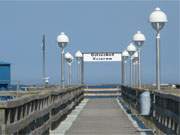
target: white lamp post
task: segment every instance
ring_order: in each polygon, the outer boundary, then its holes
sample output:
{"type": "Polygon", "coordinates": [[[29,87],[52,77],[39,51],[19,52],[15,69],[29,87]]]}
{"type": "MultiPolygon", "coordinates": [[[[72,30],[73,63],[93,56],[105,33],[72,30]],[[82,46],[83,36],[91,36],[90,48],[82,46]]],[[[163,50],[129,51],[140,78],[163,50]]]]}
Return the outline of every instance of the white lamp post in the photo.
{"type": "Polygon", "coordinates": [[[64,75],[64,49],[67,45],[69,43],[69,39],[67,35],[66,36],[64,32],[61,32],[61,34],[57,36],[57,39],[58,45],[61,49],[61,85],[63,89],[64,87],[64,80],[65,82],[64,75]]]}
{"type": "Polygon", "coordinates": [[[139,55],[138,64],[138,88],[141,88],[141,50],[140,49],[144,43],[144,42],[146,39],[144,35],[144,34],[141,33],[141,31],[136,31],[138,32],[134,34],[133,39],[134,43],[136,46],[138,50],[138,57],[139,55]]]}
{"type": "Polygon", "coordinates": [[[132,57],[133,59],[133,74],[132,72],[133,78],[132,76],[133,80],[133,85],[136,86],[137,86],[137,82],[136,84],[137,81],[137,77],[136,68],[138,60],[139,58],[137,50],[132,57]]]}
{"type": "Polygon", "coordinates": [[[126,84],[126,72],[125,68],[126,70],[125,65],[127,58],[128,60],[129,54],[126,50],[122,52],[122,62],[121,67],[122,65],[121,69],[122,73],[120,74],[122,75],[121,80],[121,84],[124,85],[126,84]]]}
{"type": "Polygon", "coordinates": [[[159,91],[160,89],[160,30],[162,29],[166,22],[168,22],[166,14],[162,11],[161,10],[161,9],[157,7],[150,15],[149,18],[149,20],[152,26],[156,31],[157,32],[156,37],[156,86],[159,91]]]}
{"type": "Polygon", "coordinates": [[[68,64],[68,85],[71,85],[71,80],[72,76],[71,69],[71,65],[74,58],[73,57],[68,51],[65,55],[65,58],[68,64]]]}
{"type": "Polygon", "coordinates": [[[138,87],[138,59],[134,59],[134,86],[137,87],[138,87]]]}
{"type": "Polygon", "coordinates": [[[130,43],[127,48],[127,50],[131,58],[130,65],[130,85],[132,88],[132,81],[133,83],[132,76],[132,57],[133,55],[136,51],[137,50],[134,44],[132,43],[130,43]]]}
{"type": "Polygon", "coordinates": [[[78,50],[75,54],[76,60],[77,58],[78,66],[78,80],[80,84],[82,79],[81,78],[82,74],[81,76],[82,73],[81,72],[81,67],[83,55],[82,55],[81,51],[78,50]]]}

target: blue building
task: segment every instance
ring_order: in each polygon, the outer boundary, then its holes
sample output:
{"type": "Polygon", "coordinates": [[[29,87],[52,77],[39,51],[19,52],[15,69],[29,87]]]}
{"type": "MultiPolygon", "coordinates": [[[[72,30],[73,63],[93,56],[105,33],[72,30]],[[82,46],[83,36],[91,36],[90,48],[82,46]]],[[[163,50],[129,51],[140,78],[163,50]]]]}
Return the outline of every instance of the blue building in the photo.
{"type": "Polygon", "coordinates": [[[11,79],[11,68],[10,70],[11,66],[10,63],[2,62],[0,62],[0,89],[8,89],[9,85],[10,87],[11,79]]]}

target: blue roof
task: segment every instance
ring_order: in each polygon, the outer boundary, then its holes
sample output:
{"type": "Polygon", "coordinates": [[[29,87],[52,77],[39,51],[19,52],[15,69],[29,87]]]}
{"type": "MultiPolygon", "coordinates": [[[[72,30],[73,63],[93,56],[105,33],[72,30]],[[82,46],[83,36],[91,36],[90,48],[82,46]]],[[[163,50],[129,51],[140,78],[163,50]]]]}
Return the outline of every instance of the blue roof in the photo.
{"type": "Polygon", "coordinates": [[[12,64],[7,62],[1,61],[0,61],[0,64],[12,64]]]}

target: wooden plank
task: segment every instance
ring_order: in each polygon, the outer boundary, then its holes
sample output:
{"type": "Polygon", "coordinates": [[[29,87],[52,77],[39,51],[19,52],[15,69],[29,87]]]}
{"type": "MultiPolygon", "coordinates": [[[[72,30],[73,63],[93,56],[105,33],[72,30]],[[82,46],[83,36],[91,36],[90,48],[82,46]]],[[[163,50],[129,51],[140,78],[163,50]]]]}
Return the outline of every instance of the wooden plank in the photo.
{"type": "Polygon", "coordinates": [[[117,103],[116,99],[104,98],[102,99],[90,99],[87,104],[74,122],[70,128],[66,133],[66,135],[138,135],[140,134],[136,128],[133,125],[124,113],[120,108],[117,103]]]}

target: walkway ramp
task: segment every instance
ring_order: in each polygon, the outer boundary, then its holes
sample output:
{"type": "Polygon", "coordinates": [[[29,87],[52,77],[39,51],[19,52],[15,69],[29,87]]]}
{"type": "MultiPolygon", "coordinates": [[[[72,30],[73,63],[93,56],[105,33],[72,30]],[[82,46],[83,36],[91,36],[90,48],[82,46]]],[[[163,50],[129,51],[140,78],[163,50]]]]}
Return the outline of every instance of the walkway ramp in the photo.
{"type": "Polygon", "coordinates": [[[136,129],[128,118],[120,108],[115,98],[100,98],[95,99],[89,99],[89,100],[84,108],[68,130],[66,131],[66,135],[138,135],[140,134],[137,129],[136,129]]]}
{"type": "Polygon", "coordinates": [[[84,97],[87,98],[93,98],[93,97],[97,98],[97,97],[101,98],[102,96],[102,98],[109,97],[114,98],[112,97],[116,98],[120,96],[121,95],[120,90],[120,88],[87,88],[85,89],[84,90],[84,97]]]}

